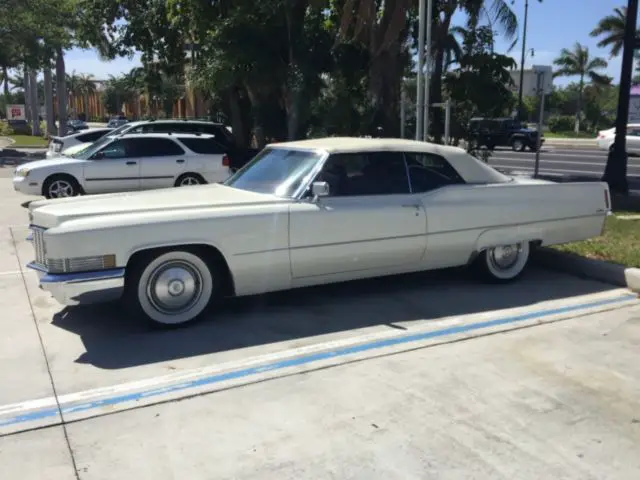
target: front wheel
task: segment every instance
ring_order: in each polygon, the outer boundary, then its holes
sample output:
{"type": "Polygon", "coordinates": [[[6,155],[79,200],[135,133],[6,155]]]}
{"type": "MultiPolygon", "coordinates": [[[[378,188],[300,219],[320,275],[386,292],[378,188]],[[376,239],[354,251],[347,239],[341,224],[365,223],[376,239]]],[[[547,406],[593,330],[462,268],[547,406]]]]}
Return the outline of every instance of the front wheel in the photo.
{"type": "Polygon", "coordinates": [[[154,325],[167,327],[181,325],[194,320],[204,311],[217,291],[220,280],[206,261],[200,255],[188,251],[174,250],[145,258],[133,265],[131,274],[127,279],[125,299],[134,313],[142,315],[154,325]]]}
{"type": "Polygon", "coordinates": [[[48,199],[66,198],[76,196],[81,193],[81,189],[77,181],[73,177],[66,175],[54,175],[48,178],[47,178],[43,185],[43,196],[48,199]]]}
{"type": "Polygon", "coordinates": [[[530,251],[530,246],[529,241],[515,244],[498,246],[489,248],[480,253],[476,259],[474,265],[476,269],[484,278],[494,282],[503,283],[515,280],[523,273],[528,262],[530,251]]]}

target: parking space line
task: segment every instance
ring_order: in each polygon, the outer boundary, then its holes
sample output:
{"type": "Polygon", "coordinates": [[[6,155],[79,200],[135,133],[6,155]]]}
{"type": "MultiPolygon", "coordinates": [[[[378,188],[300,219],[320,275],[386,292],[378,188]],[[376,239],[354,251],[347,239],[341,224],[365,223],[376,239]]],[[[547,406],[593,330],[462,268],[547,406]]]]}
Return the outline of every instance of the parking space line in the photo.
{"type": "Polygon", "coordinates": [[[466,317],[452,317],[444,327],[409,333],[387,333],[383,336],[362,336],[337,342],[332,342],[293,349],[267,356],[262,356],[231,364],[219,365],[152,379],[66,395],[36,400],[0,407],[0,435],[28,429],[30,424],[62,414],[62,420],[57,424],[104,414],[106,408],[110,412],[162,402],[203,393],[222,388],[230,382],[239,380],[249,383],[263,379],[274,372],[284,374],[283,369],[317,368],[325,362],[374,351],[396,348],[428,341],[443,343],[457,337],[463,338],[484,335],[529,325],[542,324],[611,309],[638,304],[638,297],[623,290],[616,290],[616,296],[592,295],[586,296],[591,300],[572,304],[497,317],[495,312],[472,315],[475,321],[455,324],[451,322],[466,317]]]}

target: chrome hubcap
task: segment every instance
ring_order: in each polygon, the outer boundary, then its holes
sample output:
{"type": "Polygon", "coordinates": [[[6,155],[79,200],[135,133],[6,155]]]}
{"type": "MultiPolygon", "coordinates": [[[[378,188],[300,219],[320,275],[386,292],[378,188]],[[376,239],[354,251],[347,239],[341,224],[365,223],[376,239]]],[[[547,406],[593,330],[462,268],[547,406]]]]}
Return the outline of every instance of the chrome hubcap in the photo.
{"type": "Polygon", "coordinates": [[[183,186],[198,185],[200,182],[194,177],[186,177],[181,181],[180,185],[183,186]]]}
{"type": "Polygon", "coordinates": [[[522,249],[520,243],[515,245],[510,245],[495,247],[490,253],[490,258],[491,262],[497,269],[504,270],[512,267],[517,261],[522,249]]]}
{"type": "Polygon", "coordinates": [[[55,180],[49,187],[49,193],[51,197],[56,198],[68,197],[73,196],[73,189],[72,185],[68,182],[63,180],[55,180]]]}
{"type": "Polygon", "coordinates": [[[147,295],[152,305],[159,311],[168,314],[178,314],[189,309],[198,302],[202,293],[202,277],[199,271],[189,263],[180,261],[173,261],[160,266],[151,274],[147,289],[147,295]]]}

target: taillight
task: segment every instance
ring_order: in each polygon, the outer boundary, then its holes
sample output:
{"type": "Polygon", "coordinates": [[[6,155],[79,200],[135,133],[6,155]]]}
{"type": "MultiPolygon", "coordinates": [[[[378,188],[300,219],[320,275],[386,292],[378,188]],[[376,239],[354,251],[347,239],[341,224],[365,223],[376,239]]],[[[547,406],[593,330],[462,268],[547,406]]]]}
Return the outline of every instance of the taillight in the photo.
{"type": "Polygon", "coordinates": [[[228,156],[229,155],[224,154],[222,158],[222,165],[226,167],[229,167],[230,165],[230,160],[228,156]]]}

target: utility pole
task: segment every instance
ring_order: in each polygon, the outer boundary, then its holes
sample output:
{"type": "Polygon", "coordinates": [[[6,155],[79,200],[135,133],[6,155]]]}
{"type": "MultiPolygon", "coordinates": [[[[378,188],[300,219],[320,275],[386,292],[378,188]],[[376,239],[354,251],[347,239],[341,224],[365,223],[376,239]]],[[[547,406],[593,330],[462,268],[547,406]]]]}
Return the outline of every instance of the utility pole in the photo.
{"type": "Polygon", "coordinates": [[[525,0],[525,8],[524,21],[522,43],[522,49],[520,66],[519,85],[518,98],[518,102],[517,119],[521,121],[522,120],[523,102],[523,91],[524,69],[526,46],[527,20],[528,22],[528,0],[525,0]]]}
{"type": "Polygon", "coordinates": [[[613,147],[609,153],[605,170],[602,180],[608,183],[611,191],[617,193],[628,194],[627,167],[628,155],[626,149],[626,135],[629,111],[630,94],[634,51],[636,47],[636,34],[638,7],[638,0],[628,0],[626,23],[625,28],[620,82],[615,132],[615,139],[613,147]]]}
{"type": "Polygon", "coordinates": [[[425,69],[424,87],[425,93],[424,122],[424,127],[423,140],[428,142],[430,105],[430,86],[431,64],[431,42],[432,20],[432,16],[433,0],[427,0],[426,27],[426,34],[425,69]]]}
{"type": "Polygon", "coordinates": [[[425,14],[426,0],[419,0],[419,22],[418,45],[418,55],[417,78],[416,82],[417,86],[416,115],[416,126],[415,139],[419,142],[423,133],[424,92],[422,84],[423,78],[423,64],[425,40],[425,14]]]}

